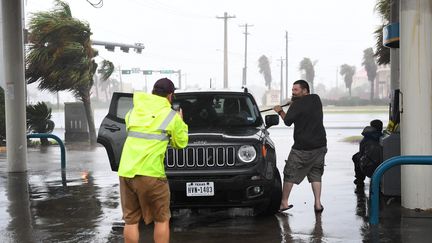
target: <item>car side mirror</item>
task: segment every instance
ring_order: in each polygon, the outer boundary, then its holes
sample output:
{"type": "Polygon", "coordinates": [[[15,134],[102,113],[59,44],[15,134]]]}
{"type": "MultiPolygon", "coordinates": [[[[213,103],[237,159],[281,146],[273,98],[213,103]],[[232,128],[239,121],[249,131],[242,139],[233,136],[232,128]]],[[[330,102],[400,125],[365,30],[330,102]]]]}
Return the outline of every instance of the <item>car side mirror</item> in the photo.
{"type": "Polygon", "coordinates": [[[266,129],[272,127],[270,126],[278,125],[279,123],[279,115],[274,114],[272,115],[266,115],[265,118],[266,129]]]}

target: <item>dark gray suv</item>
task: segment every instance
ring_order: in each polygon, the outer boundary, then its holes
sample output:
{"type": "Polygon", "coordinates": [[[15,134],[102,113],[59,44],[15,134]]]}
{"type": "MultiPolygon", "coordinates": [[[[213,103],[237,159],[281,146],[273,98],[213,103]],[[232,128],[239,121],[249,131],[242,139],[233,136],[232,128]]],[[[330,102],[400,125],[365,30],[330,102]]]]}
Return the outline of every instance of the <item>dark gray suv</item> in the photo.
{"type": "MultiPolygon", "coordinates": [[[[165,157],[165,167],[171,190],[171,208],[180,208],[253,207],[258,214],[268,214],[276,212],[279,208],[281,196],[281,181],[279,172],[276,166],[275,147],[266,128],[279,123],[279,117],[275,115],[267,115],[264,122],[260,112],[252,95],[247,92],[219,91],[197,92],[182,92],[176,93],[173,103],[173,109],[182,108],[184,120],[189,125],[189,143],[186,148],[179,150],[168,147],[165,157]]],[[[126,138],[125,123],[124,116],[133,105],[131,93],[114,93],[111,102],[109,110],[99,129],[98,142],[106,148],[112,170],[117,171],[124,142],[126,138]]]]}

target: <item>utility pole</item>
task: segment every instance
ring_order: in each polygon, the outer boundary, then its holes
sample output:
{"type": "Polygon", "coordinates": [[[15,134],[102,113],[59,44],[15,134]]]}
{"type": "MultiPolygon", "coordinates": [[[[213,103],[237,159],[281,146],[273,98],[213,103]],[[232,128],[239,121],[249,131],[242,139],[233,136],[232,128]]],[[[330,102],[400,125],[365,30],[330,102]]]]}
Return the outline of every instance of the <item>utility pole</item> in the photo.
{"type": "Polygon", "coordinates": [[[122,73],[121,66],[118,67],[119,71],[119,75],[120,87],[120,92],[123,92],[123,88],[122,77],[122,73]]]}
{"type": "Polygon", "coordinates": [[[181,70],[179,70],[177,71],[178,75],[179,89],[182,89],[181,78],[181,70]]]}
{"type": "Polygon", "coordinates": [[[247,81],[246,83],[247,77],[246,79],[247,73],[247,36],[251,33],[248,33],[248,27],[253,27],[253,25],[248,25],[247,23],[243,25],[240,25],[240,27],[245,27],[245,33],[244,31],[245,39],[245,47],[244,60],[243,77],[242,82],[242,86],[244,86],[245,88],[247,81]]]}
{"type": "Polygon", "coordinates": [[[282,105],[283,97],[283,65],[284,59],[281,57],[278,61],[282,62],[280,63],[281,67],[281,71],[280,78],[281,76],[280,87],[280,102],[282,105]]]}
{"type": "Polygon", "coordinates": [[[235,16],[228,16],[227,12],[225,12],[224,15],[224,17],[215,17],[218,19],[224,19],[224,86],[222,87],[227,88],[228,88],[228,65],[227,44],[227,20],[230,18],[235,18],[235,16]]]}
{"type": "Polygon", "coordinates": [[[286,51],[285,64],[285,68],[286,76],[285,74],[286,80],[286,92],[285,97],[288,101],[289,92],[288,77],[288,32],[287,30],[285,34],[286,44],[286,51]]]}
{"type": "Polygon", "coordinates": [[[25,79],[24,75],[25,71],[24,56],[23,23],[22,19],[23,13],[23,1],[2,1],[0,5],[1,9],[0,13],[2,17],[0,40],[3,55],[0,57],[3,61],[3,66],[2,70],[4,73],[0,74],[0,79],[5,79],[3,84],[5,100],[5,119],[7,151],[8,172],[27,172],[27,151],[26,128],[26,108],[25,79]]]}

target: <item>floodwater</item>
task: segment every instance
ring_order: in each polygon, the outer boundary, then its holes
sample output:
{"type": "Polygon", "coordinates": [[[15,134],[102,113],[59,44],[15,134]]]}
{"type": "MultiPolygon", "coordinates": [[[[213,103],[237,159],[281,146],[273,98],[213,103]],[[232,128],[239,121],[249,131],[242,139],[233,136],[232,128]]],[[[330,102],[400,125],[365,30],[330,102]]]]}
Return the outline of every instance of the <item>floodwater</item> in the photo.
{"type": "MultiPolygon", "coordinates": [[[[397,198],[389,199],[382,208],[381,224],[377,227],[369,227],[367,213],[368,188],[364,193],[354,194],[353,173],[351,158],[358,148],[358,144],[343,142],[343,138],[360,134],[361,128],[350,129],[332,128],[327,129],[328,151],[323,182],[322,201],[325,208],[324,213],[316,215],[313,210],[313,197],[309,183],[305,181],[293,189],[289,202],[295,206],[286,213],[267,216],[254,216],[251,209],[203,210],[174,210],[171,222],[171,242],[212,243],[246,242],[251,243],[276,242],[288,243],[293,242],[424,242],[432,236],[430,215],[418,215],[412,211],[404,213],[397,198]]],[[[93,149],[83,146],[75,146],[67,145],[67,173],[62,176],[60,169],[60,150],[55,145],[45,149],[39,148],[28,148],[28,173],[7,173],[7,164],[4,153],[0,153],[0,239],[5,242],[123,242],[123,226],[119,196],[118,180],[116,173],[110,171],[107,154],[102,146],[93,149]]],[[[270,135],[276,144],[278,167],[281,172],[292,143],[292,129],[280,126],[270,129],[270,135]]],[[[147,226],[141,225],[141,242],[152,242],[152,225],[147,226]]]]}

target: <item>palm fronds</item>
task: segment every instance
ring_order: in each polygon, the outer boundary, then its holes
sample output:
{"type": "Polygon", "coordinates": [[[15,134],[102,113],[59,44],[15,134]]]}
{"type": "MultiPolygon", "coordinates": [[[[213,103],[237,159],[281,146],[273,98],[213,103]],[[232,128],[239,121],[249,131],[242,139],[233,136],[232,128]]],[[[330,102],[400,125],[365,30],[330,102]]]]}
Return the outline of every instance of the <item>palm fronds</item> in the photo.
{"type": "Polygon", "coordinates": [[[313,93],[314,87],[313,83],[315,75],[315,72],[314,67],[317,62],[318,61],[314,61],[314,63],[312,63],[311,59],[305,57],[300,63],[299,70],[301,71],[302,69],[305,73],[305,77],[307,82],[309,82],[311,87],[310,88],[311,93],[313,93]]]}

